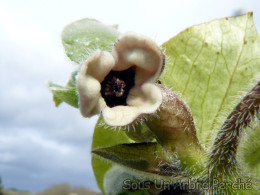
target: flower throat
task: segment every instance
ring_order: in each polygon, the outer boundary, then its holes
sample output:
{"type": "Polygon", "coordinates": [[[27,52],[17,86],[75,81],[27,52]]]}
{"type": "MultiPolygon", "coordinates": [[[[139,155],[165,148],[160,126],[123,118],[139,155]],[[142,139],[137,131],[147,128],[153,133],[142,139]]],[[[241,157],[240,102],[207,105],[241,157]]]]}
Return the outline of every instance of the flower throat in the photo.
{"type": "Polygon", "coordinates": [[[126,105],[126,100],[130,90],[134,85],[135,72],[135,68],[132,67],[128,69],[123,71],[110,71],[110,72],[105,78],[101,84],[101,94],[104,99],[106,103],[109,107],[114,107],[120,105],[126,105]]]}

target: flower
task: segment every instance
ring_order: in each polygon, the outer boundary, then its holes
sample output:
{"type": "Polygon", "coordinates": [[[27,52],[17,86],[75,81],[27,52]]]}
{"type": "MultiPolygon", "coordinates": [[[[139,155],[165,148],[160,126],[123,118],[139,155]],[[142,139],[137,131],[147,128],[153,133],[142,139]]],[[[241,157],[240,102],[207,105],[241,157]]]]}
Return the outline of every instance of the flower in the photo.
{"type": "Polygon", "coordinates": [[[105,123],[112,126],[124,126],[132,123],[139,118],[147,114],[154,113],[158,109],[162,102],[162,94],[159,87],[155,84],[161,72],[164,65],[164,55],[161,49],[150,39],[141,35],[133,33],[125,33],[115,44],[111,54],[105,51],[98,50],[84,62],[77,77],[77,84],[79,99],[79,104],[81,113],[85,118],[102,112],[105,123]]]}

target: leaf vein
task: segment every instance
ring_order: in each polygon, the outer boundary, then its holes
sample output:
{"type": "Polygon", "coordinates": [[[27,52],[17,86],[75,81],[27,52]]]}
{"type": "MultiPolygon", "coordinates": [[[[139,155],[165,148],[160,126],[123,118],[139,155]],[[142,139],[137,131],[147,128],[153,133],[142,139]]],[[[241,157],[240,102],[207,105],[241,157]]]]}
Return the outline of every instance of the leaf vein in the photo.
{"type": "MultiPolygon", "coordinates": [[[[240,61],[244,48],[244,44],[242,41],[242,45],[237,61],[237,63],[236,63],[234,68],[230,76],[230,77],[227,87],[225,91],[225,93],[222,99],[218,109],[214,118],[209,132],[213,132],[211,131],[213,130],[220,113],[224,105],[224,103],[228,95],[230,88],[231,85],[233,81],[234,76],[236,73],[236,71],[240,63],[240,61]]],[[[248,17],[247,19],[244,31],[245,32],[244,35],[244,40],[246,35],[246,30],[248,23],[248,17]]]]}
{"type": "Polygon", "coordinates": [[[183,96],[184,95],[187,89],[190,82],[191,76],[191,74],[195,66],[195,63],[200,55],[204,47],[204,44],[203,44],[205,40],[205,35],[204,38],[202,42],[202,45],[198,53],[192,63],[190,70],[188,74],[188,78],[185,85],[184,90],[182,92],[183,96]]]}

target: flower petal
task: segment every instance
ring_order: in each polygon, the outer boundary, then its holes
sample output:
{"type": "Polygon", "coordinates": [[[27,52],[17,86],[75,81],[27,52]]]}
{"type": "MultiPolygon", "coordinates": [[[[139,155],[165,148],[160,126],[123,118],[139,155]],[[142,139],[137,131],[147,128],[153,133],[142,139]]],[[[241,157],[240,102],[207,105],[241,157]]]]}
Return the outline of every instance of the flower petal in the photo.
{"type": "Polygon", "coordinates": [[[97,50],[94,54],[85,61],[83,65],[83,68],[85,68],[85,74],[91,75],[92,76],[100,82],[102,82],[107,74],[110,72],[115,63],[113,56],[109,53],[105,51],[103,51],[97,50]]]}
{"type": "Polygon", "coordinates": [[[136,65],[137,69],[136,70],[136,76],[135,80],[136,84],[140,84],[146,81],[150,81],[151,82],[156,80],[160,74],[162,68],[164,64],[164,55],[162,51],[158,45],[152,40],[150,38],[133,33],[127,33],[120,37],[118,41],[115,45],[113,49],[112,54],[116,61],[116,63],[112,70],[119,71],[127,69],[132,66],[136,65]]]}
{"type": "Polygon", "coordinates": [[[105,123],[106,123],[111,126],[123,126],[128,125],[135,121],[140,115],[145,114],[153,113],[158,109],[162,102],[162,97],[160,89],[158,87],[151,83],[148,83],[144,84],[140,87],[136,87],[130,90],[129,96],[128,97],[127,102],[129,106],[117,106],[112,108],[106,107],[102,112],[105,123]]]}
{"type": "Polygon", "coordinates": [[[140,112],[138,108],[137,107],[123,106],[115,106],[117,107],[109,108],[111,107],[106,107],[102,112],[103,118],[106,124],[110,125],[111,126],[125,126],[132,123],[134,121],[135,121],[140,114],[140,112]]]}
{"type": "Polygon", "coordinates": [[[96,79],[89,75],[85,75],[83,78],[79,73],[79,76],[77,78],[77,84],[79,96],[79,101],[81,114],[85,117],[89,117],[93,115],[98,114],[100,111],[98,107],[100,107],[98,105],[100,97],[100,91],[101,87],[99,82],[96,79]]]}
{"type": "Polygon", "coordinates": [[[95,114],[100,113],[101,109],[106,105],[103,99],[100,94],[101,87],[100,82],[104,80],[105,76],[109,73],[114,64],[114,59],[112,55],[107,52],[103,52],[98,49],[95,53],[84,62],[79,73],[77,77],[77,85],[79,96],[79,101],[81,114],[85,117],[89,117],[95,114]]]}
{"type": "Polygon", "coordinates": [[[127,104],[130,106],[133,106],[138,107],[141,112],[146,114],[155,112],[158,109],[162,102],[162,94],[160,88],[155,85],[156,84],[150,83],[146,83],[139,87],[137,86],[131,89],[128,96],[127,100],[127,104]]]}

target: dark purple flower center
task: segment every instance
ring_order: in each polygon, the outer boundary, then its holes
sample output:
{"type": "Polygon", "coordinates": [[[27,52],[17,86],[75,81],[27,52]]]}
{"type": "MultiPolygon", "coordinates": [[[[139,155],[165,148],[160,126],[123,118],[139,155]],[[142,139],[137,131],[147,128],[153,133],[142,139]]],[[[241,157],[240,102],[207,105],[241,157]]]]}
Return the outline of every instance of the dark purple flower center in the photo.
{"type": "Polygon", "coordinates": [[[101,84],[101,94],[104,99],[109,107],[112,107],[120,105],[126,105],[126,100],[130,90],[134,85],[135,70],[136,69],[132,67],[128,69],[123,71],[110,71],[110,72],[105,78],[101,84]]]}

